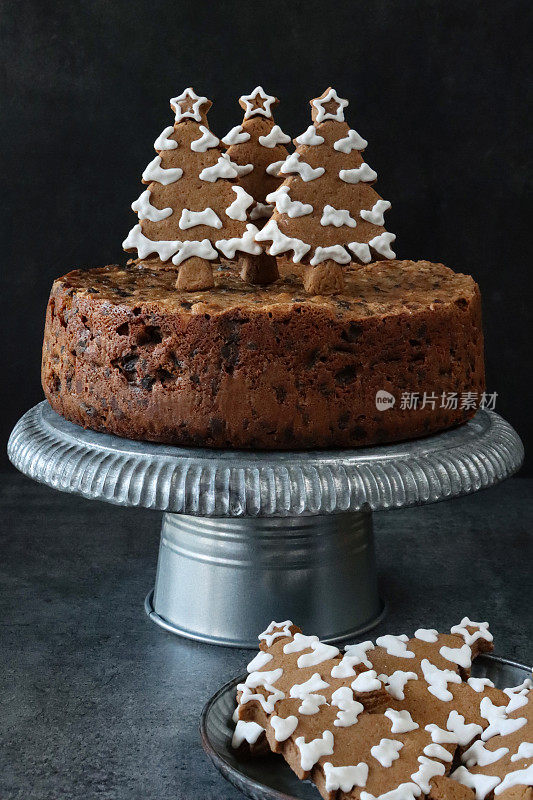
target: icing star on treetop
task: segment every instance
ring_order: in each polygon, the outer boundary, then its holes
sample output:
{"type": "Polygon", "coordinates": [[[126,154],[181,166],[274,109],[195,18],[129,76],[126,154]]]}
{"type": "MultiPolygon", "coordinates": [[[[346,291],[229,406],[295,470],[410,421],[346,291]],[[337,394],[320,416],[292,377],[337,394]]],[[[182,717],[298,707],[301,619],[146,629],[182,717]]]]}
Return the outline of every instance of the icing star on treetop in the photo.
{"type": "Polygon", "coordinates": [[[201,123],[203,117],[212,105],[210,101],[206,97],[198,96],[192,88],[188,87],[178,96],[170,99],[170,104],[175,114],[175,121],[178,122],[185,118],[189,118],[201,123]],[[201,107],[207,105],[204,112],[200,111],[201,107]]]}
{"type": "Polygon", "coordinates": [[[350,103],[345,99],[339,98],[335,89],[330,87],[319,97],[310,101],[312,108],[312,118],[314,123],[319,124],[324,121],[331,120],[342,122],[344,121],[344,108],[350,103]]]}
{"type": "Polygon", "coordinates": [[[244,95],[239,98],[239,103],[245,112],[244,119],[247,119],[253,116],[260,115],[270,118],[272,117],[272,112],[271,107],[278,104],[279,100],[276,97],[266,94],[262,87],[259,86],[254,89],[252,93],[248,95],[244,95]]]}

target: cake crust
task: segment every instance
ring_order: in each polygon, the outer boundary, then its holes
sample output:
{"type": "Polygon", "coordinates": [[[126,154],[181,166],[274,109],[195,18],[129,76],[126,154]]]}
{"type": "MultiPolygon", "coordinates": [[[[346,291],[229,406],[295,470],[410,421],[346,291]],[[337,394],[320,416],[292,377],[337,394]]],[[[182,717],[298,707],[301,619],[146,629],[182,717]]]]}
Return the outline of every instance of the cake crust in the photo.
{"type": "Polygon", "coordinates": [[[362,267],[347,268],[344,292],[333,297],[307,296],[302,293],[301,278],[286,268],[277,283],[262,287],[243,284],[233,266],[224,263],[215,274],[215,287],[208,291],[176,292],[174,272],[151,269],[149,260],[136,264],[73,271],[54,282],[48,305],[43,349],[42,382],[45,395],[54,410],[80,426],[133,439],[214,448],[279,449],[344,448],[403,440],[423,436],[464,422],[475,413],[475,408],[440,408],[442,394],[484,391],[483,342],[480,291],[471,277],[425,261],[385,261],[362,267]],[[401,409],[402,393],[436,395],[435,406],[401,409]],[[396,398],[394,406],[383,411],[376,409],[376,393],[383,389],[396,398]]]}

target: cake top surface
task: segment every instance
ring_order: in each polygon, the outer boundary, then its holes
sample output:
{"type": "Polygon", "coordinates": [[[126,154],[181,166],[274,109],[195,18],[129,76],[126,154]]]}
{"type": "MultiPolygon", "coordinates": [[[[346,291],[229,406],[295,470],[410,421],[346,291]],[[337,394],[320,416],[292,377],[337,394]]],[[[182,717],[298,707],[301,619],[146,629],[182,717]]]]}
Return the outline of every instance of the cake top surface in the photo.
{"type": "Polygon", "coordinates": [[[215,273],[215,288],[206,291],[186,292],[175,291],[175,273],[130,264],[125,266],[114,265],[90,270],[74,270],[56,281],[55,289],[101,302],[124,306],[149,305],[167,313],[186,310],[193,314],[215,314],[240,309],[248,313],[289,312],[297,308],[315,309],[329,312],[336,317],[363,318],[371,316],[413,312],[468,301],[477,293],[477,285],[470,276],[455,272],[441,264],[436,264],[425,261],[388,261],[347,269],[344,293],[332,296],[310,296],[303,293],[299,277],[289,272],[273,284],[265,286],[254,286],[243,283],[234,267],[224,262],[215,273]]]}

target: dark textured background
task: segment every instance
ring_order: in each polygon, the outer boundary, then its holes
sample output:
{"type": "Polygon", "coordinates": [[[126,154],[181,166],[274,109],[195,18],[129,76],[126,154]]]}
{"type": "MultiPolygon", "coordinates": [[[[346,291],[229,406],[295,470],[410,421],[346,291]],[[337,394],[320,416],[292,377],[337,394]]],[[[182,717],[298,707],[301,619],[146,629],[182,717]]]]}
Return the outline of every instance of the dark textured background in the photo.
{"type": "Polygon", "coordinates": [[[2,64],[1,157],[2,305],[2,435],[6,436],[20,414],[40,399],[39,360],[45,306],[52,279],[76,267],[100,265],[124,258],[120,244],[135,219],[129,207],[140,191],[140,172],[153,156],[152,140],[172,120],[167,100],[189,84],[216,101],[210,115],[211,128],[220,135],[242,120],[236,97],[259,83],[282,99],[276,119],[294,137],[309,125],[309,100],[331,83],[352,102],[347,119],[369,142],[367,158],[379,175],[377,190],[393,203],[388,225],[397,235],[398,256],[437,260],[474,275],[483,292],[489,389],[499,391],[498,410],[514,424],[528,444],[533,438],[530,409],[531,397],[532,268],[528,256],[531,233],[531,209],[526,207],[531,103],[530,77],[531,7],[529,0],[395,0],[365,0],[350,2],[221,2],[200,4],[181,0],[1,1],[1,58],[2,64]]]}

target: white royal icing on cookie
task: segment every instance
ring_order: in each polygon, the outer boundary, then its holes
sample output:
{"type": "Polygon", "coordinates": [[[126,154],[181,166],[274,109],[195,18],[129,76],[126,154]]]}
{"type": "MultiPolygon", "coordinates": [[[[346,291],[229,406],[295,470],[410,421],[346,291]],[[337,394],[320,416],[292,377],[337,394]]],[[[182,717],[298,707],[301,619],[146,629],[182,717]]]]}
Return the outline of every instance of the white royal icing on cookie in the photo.
{"type": "Polygon", "coordinates": [[[357,223],[355,219],[350,214],[348,210],[339,210],[330,205],[324,205],[323,212],[320,222],[321,226],[327,226],[331,225],[337,227],[345,225],[352,228],[356,227],[357,223]]]}
{"type": "Polygon", "coordinates": [[[196,256],[207,260],[211,260],[219,256],[212,246],[210,241],[206,238],[200,241],[191,241],[179,242],[177,253],[172,258],[172,263],[177,266],[190,257],[196,256]]]}
{"type": "Polygon", "coordinates": [[[290,690],[290,698],[301,699],[302,703],[299,709],[299,713],[309,715],[317,713],[320,706],[326,703],[325,697],[317,693],[330,685],[322,679],[318,673],[314,673],[308,680],[301,684],[294,684],[290,690]]]}
{"type": "Polygon", "coordinates": [[[367,764],[363,762],[353,766],[333,766],[331,762],[327,762],[323,764],[326,783],[326,791],[330,792],[334,792],[340,789],[343,792],[350,792],[355,786],[364,787],[367,781],[369,769],[367,764]]]}
{"type": "Polygon", "coordinates": [[[529,758],[533,758],[533,743],[527,742],[522,742],[519,746],[517,752],[511,756],[511,762],[515,762],[519,760],[529,758]]]}
{"type": "Polygon", "coordinates": [[[267,646],[270,647],[275,639],[282,637],[289,637],[292,635],[290,629],[293,624],[291,620],[287,620],[282,622],[278,622],[272,621],[266,629],[258,637],[259,641],[264,640],[267,646]]]}
{"type": "Polygon", "coordinates": [[[300,145],[315,146],[319,145],[324,143],[325,139],[317,133],[314,125],[310,125],[302,134],[295,139],[295,142],[300,145]]]}
{"type": "Polygon", "coordinates": [[[487,720],[489,724],[487,728],[482,733],[481,737],[483,741],[487,741],[495,735],[506,736],[516,732],[526,724],[528,720],[524,717],[516,718],[508,718],[505,706],[496,706],[489,697],[483,697],[480,703],[480,713],[481,717],[487,720]]]}
{"type": "Polygon", "coordinates": [[[506,708],[507,714],[510,714],[529,703],[529,694],[533,685],[533,681],[527,677],[523,683],[516,687],[511,687],[503,690],[505,694],[509,697],[509,702],[506,708]]]}
{"type": "Polygon", "coordinates": [[[282,131],[279,125],[274,125],[268,135],[258,137],[258,141],[260,145],[270,149],[274,148],[277,144],[285,144],[291,141],[291,138],[282,131]]]}
{"type": "Polygon", "coordinates": [[[312,205],[291,200],[289,195],[290,187],[286,186],[282,186],[275,191],[268,194],[266,198],[269,203],[275,203],[276,209],[279,213],[285,213],[291,218],[303,216],[312,213],[313,209],[312,205]]]}
{"type": "Polygon", "coordinates": [[[499,760],[509,752],[509,748],[503,747],[493,751],[486,749],[485,744],[480,740],[476,740],[464,753],[461,758],[462,763],[469,769],[475,766],[483,767],[493,763],[499,760]]]}
{"type": "Polygon", "coordinates": [[[340,687],[332,693],[331,700],[331,705],[338,708],[337,717],[333,724],[338,727],[348,727],[357,723],[358,717],[364,710],[364,706],[353,698],[353,690],[348,687],[340,687]]]}
{"type": "Polygon", "coordinates": [[[376,691],[382,688],[382,684],[377,678],[377,674],[375,670],[369,670],[360,673],[351,684],[351,688],[356,692],[361,693],[376,691]]]}
{"type": "Polygon", "coordinates": [[[244,118],[247,119],[252,116],[261,115],[271,119],[272,113],[271,108],[272,104],[276,102],[276,98],[266,93],[260,85],[254,89],[252,93],[248,95],[244,95],[240,97],[240,101],[245,104],[245,111],[244,118]],[[260,97],[263,105],[259,107],[254,107],[254,102],[258,96],[260,97]]]}
{"type": "Polygon", "coordinates": [[[343,109],[349,104],[347,100],[342,98],[339,98],[335,89],[331,88],[324,98],[317,98],[312,100],[312,104],[317,111],[315,122],[317,124],[327,120],[332,120],[341,122],[344,121],[344,114],[343,109]],[[329,112],[324,108],[325,104],[333,100],[338,103],[338,107],[335,113],[329,112]]]}
{"type": "Polygon", "coordinates": [[[354,130],[350,129],[347,136],[336,141],[333,146],[335,150],[348,154],[355,149],[364,150],[369,143],[354,130]]]}
{"type": "Polygon", "coordinates": [[[283,652],[286,654],[301,652],[306,649],[311,648],[312,645],[319,642],[318,637],[313,635],[308,636],[300,632],[296,632],[292,640],[284,645],[283,652]]]}
{"type": "Polygon", "coordinates": [[[388,635],[376,638],[376,644],[386,650],[387,654],[397,657],[404,658],[415,658],[415,653],[407,649],[407,643],[410,639],[404,634],[398,636],[388,635]]]}
{"type": "Polygon", "coordinates": [[[464,638],[465,643],[470,646],[479,639],[483,639],[489,643],[493,641],[493,637],[489,630],[489,622],[483,622],[480,623],[471,621],[468,617],[464,617],[459,625],[453,626],[450,633],[460,635],[464,638]],[[477,630],[472,634],[467,630],[467,626],[476,628],[477,630]]]}
{"type": "Polygon", "coordinates": [[[248,132],[243,131],[242,125],[237,125],[232,128],[221,140],[224,145],[229,146],[234,145],[241,144],[247,141],[251,138],[248,132]]]}
{"type": "Polygon", "coordinates": [[[199,225],[204,225],[218,229],[222,228],[222,222],[216,213],[210,207],[198,212],[192,211],[188,209],[183,209],[179,222],[179,229],[186,230],[199,225]]]}
{"type": "Polygon", "coordinates": [[[272,686],[280,679],[283,674],[283,668],[280,667],[269,671],[256,671],[249,673],[245,681],[244,685],[251,688],[256,688],[260,686],[267,687],[272,686]]]}
{"type": "Polygon", "coordinates": [[[142,192],[138,199],[132,203],[131,207],[138,215],[140,219],[146,219],[155,222],[157,222],[169,217],[173,213],[173,209],[169,207],[161,209],[158,209],[150,203],[151,192],[148,188],[142,192]]]}
{"type": "Polygon", "coordinates": [[[175,121],[180,122],[184,119],[189,118],[199,122],[201,121],[202,117],[200,110],[201,106],[208,101],[206,97],[198,96],[191,87],[187,87],[180,95],[170,99],[170,104],[175,112],[175,121]],[[180,102],[188,99],[194,100],[193,106],[191,110],[182,110],[180,102]]]}
{"type": "Polygon", "coordinates": [[[388,768],[391,767],[392,763],[399,758],[399,753],[405,744],[399,741],[386,738],[382,738],[378,745],[374,745],[371,749],[371,755],[380,763],[382,767],[388,768]]]}
{"type": "Polygon", "coordinates": [[[212,166],[204,168],[199,175],[200,179],[207,182],[215,182],[219,179],[234,179],[253,170],[253,165],[249,164],[244,166],[237,165],[232,161],[227,154],[222,154],[218,159],[217,163],[212,166]]]}
{"type": "Polygon", "coordinates": [[[374,249],[379,254],[388,259],[394,259],[396,256],[395,252],[391,249],[390,244],[395,241],[396,235],[388,232],[384,232],[368,241],[368,246],[374,249]]]}
{"type": "Polygon", "coordinates": [[[439,651],[442,656],[447,660],[457,664],[466,669],[470,668],[472,661],[472,655],[471,648],[466,644],[459,648],[452,648],[445,646],[441,647],[439,651]]]}
{"type": "Polygon", "coordinates": [[[495,790],[495,795],[499,795],[504,791],[515,786],[520,785],[531,787],[533,784],[533,763],[526,768],[508,773],[507,774],[495,790]]]}
{"type": "Polygon", "coordinates": [[[394,789],[378,796],[377,797],[367,792],[361,792],[360,796],[360,800],[415,800],[421,795],[421,789],[416,783],[403,783],[394,789]]]}
{"type": "Polygon", "coordinates": [[[173,126],[167,126],[162,132],[156,139],[154,143],[154,148],[156,151],[160,151],[176,149],[178,146],[178,141],[169,138],[174,131],[173,126]]]}
{"type": "Polygon", "coordinates": [[[323,732],[322,736],[306,743],[304,737],[299,737],[294,741],[300,752],[300,763],[302,770],[307,771],[311,770],[315,763],[323,756],[333,754],[333,745],[334,739],[333,734],[327,730],[323,732]]]}
{"type": "Polygon", "coordinates": [[[486,678],[478,678],[472,677],[467,680],[468,685],[476,692],[479,693],[483,692],[485,687],[489,687],[494,688],[494,683],[486,678]]]}
{"type": "Polygon", "coordinates": [[[161,156],[157,155],[146,167],[142,174],[142,180],[149,182],[153,181],[161,183],[163,185],[168,185],[180,179],[183,174],[183,170],[180,168],[170,168],[166,169],[161,167],[161,156]]]}
{"type": "Polygon", "coordinates": [[[446,762],[453,762],[453,755],[441,745],[434,743],[426,745],[423,750],[423,753],[430,758],[439,759],[446,762]]]}
{"type": "Polygon", "coordinates": [[[391,722],[391,732],[400,734],[409,732],[419,728],[418,723],[414,722],[410,713],[406,710],[397,711],[389,708],[383,713],[391,722]]]}
{"type": "Polygon", "coordinates": [[[440,700],[444,702],[449,702],[453,699],[453,695],[447,688],[448,683],[460,684],[462,681],[458,673],[451,670],[441,670],[434,665],[427,659],[422,659],[421,666],[424,678],[429,685],[427,690],[440,700]]]}
{"type": "Polygon", "coordinates": [[[444,764],[430,759],[421,755],[418,759],[420,766],[418,770],[410,776],[412,781],[419,785],[424,794],[428,794],[430,790],[430,784],[433,777],[445,775],[446,770],[444,764]]]}
{"type": "Polygon", "coordinates": [[[282,718],[278,716],[271,716],[270,720],[269,720],[274,730],[274,735],[277,742],[282,742],[287,740],[297,728],[298,724],[298,717],[291,715],[286,718],[282,718]]]}
{"type": "MultiPolygon", "coordinates": [[[[361,218],[373,224],[382,226],[384,223],[384,212],[391,208],[391,202],[379,199],[370,210],[361,209],[360,214],[361,218]]],[[[433,641],[437,641],[435,638],[433,641]]]]}
{"type": "Polygon", "coordinates": [[[360,167],[347,170],[343,169],[339,171],[339,178],[349,184],[356,184],[360,182],[369,182],[377,180],[377,174],[365,161],[360,167]]]}
{"type": "Polygon", "coordinates": [[[484,775],[479,773],[475,774],[470,773],[464,766],[461,766],[450,775],[451,779],[475,791],[475,796],[476,800],[484,800],[500,782],[500,778],[496,776],[492,776],[484,775]]]}
{"type": "Polygon", "coordinates": [[[296,238],[287,236],[279,230],[276,220],[271,219],[265,226],[256,236],[256,241],[273,241],[268,253],[273,256],[293,250],[294,251],[293,262],[298,263],[311,248],[311,246],[296,238]]]}
{"type": "Polygon", "coordinates": [[[372,641],[366,641],[361,643],[353,645],[349,645],[345,647],[345,652],[340,663],[334,666],[331,671],[331,676],[335,678],[345,678],[356,674],[353,667],[360,664],[364,664],[369,669],[373,666],[367,656],[368,651],[374,649],[374,645],[372,641]]]}
{"type": "Polygon", "coordinates": [[[251,223],[246,224],[246,232],[240,237],[235,237],[228,239],[217,240],[215,243],[216,247],[228,258],[234,258],[236,251],[244,252],[249,254],[258,255],[262,252],[261,248],[256,242],[255,238],[258,231],[257,227],[251,223]]]}
{"type": "Polygon", "coordinates": [[[473,723],[465,724],[465,718],[453,709],[448,716],[447,725],[447,731],[434,724],[426,725],[425,730],[429,732],[434,743],[441,744],[458,744],[464,747],[470,744],[473,738],[479,735],[482,731],[482,726],[473,723]]]}
{"type": "Polygon", "coordinates": [[[247,217],[247,210],[254,202],[253,197],[249,194],[240,186],[232,186],[233,192],[237,195],[236,198],[225,210],[226,215],[233,220],[246,221],[247,217]]]}
{"type": "Polygon", "coordinates": [[[201,137],[191,142],[190,146],[192,151],[202,153],[218,145],[221,141],[205,126],[200,124],[199,129],[202,133],[201,137]]]}
{"type": "Polygon", "coordinates": [[[389,676],[382,674],[377,677],[382,681],[387,692],[393,697],[398,700],[405,700],[404,690],[406,683],[410,680],[418,680],[418,675],[413,672],[406,672],[401,670],[397,670],[389,676]]]}
{"type": "Polygon", "coordinates": [[[365,264],[371,262],[371,256],[370,249],[368,244],[356,242],[352,242],[347,244],[347,246],[361,262],[365,264]]]}
{"type": "Polygon", "coordinates": [[[261,669],[269,663],[273,658],[273,654],[259,651],[255,657],[251,660],[247,666],[247,672],[250,673],[255,672],[261,669]]]}
{"type": "Polygon", "coordinates": [[[285,160],[276,161],[271,163],[264,169],[267,174],[273,175],[277,177],[279,176],[279,171],[281,167],[285,162],[285,160]]]}
{"type": "Polygon", "coordinates": [[[289,155],[282,164],[279,169],[280,174],[298,174],[305,183],[316,179],[323,175],[326,170],[322,167],[313,168],[307,162],[300,162],[300,154],[296,152],[289,155]]]}
{"type": "Polygon", "coordinates": [[[419,640],[429,643],[434,643],[438,641],[438,631],[434,629],[426,629],[420,628],[415,632],[414,637],[419,640]]]}
{"type": "Polygon", "coordinates": [[[259,724],[252,721],[248,721],[238,720],[234,731],[231,744],[232,748],[237,749],[245,741],[249,744],[255,744],[264,729],[259,724]]]}
{"type": "Polygon", "coordinates": [[[122,244],[123,249],[127,251],[136,248],[139,258],[144,258],[156,252],[162,261],[167,261],[178,249],[181,244],[181,241],[157,240],[150,240],[143,234],[140,224],[136,224],[130,231],[127,237],[122,244]]]}
{"type": "Polygon", "coordinates": [[[327,660],[330,660],[336,657],[340,652],[338,648],[334,646],[320,642],[313,642],[311,645],[312,652],[303,654],[297,659],[297,666],[300,668],[305,668],[317,665],[327,660]]]}
{"type": "Polygon", "coordinates": [[[311,266],[315,266],[327,260],[332,260],[340,264],[346,264],[351,261],[351,257],[342,245],[334,245],[330,246],[324,247],[317,246],[310,262],[311,266]]]}

